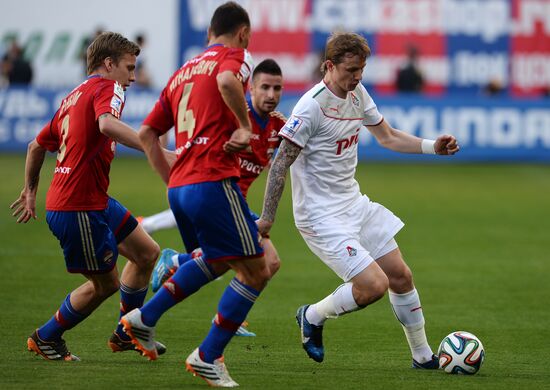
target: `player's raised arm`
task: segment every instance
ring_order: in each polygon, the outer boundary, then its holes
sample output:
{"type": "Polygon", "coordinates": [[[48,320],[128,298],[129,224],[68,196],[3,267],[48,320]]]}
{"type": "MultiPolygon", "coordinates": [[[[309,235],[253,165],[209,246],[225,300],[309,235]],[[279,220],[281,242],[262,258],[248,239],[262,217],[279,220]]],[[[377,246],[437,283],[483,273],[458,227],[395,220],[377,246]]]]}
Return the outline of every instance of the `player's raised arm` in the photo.
{"type": "Polygon", "coordinates": [[[301,148],[292,142],[283,139],[279,148],[277,155],[273,161],[269,172],[264,199],[262,214],[260,218],[257,222],[260,234],[264,235],[268,233],[274,221],[277,208],[285,186],[287,172],[289,168],[301,152],[301,148]]]}
{"type": "Polygon", "coordinates": [[[25,185],[19,197],[11,204],[10,208],[14,210],[12,215],[17,219],[17,223],[27,223],[31,218],[36,219],[36,197],[39,181],[40,172],[44,161],[46,150],[34,139],[28,146],[25,169],[25,185]]]}
{"type": "Polygon", "coordinates": [[[459,147],[456,138],[451,135],[441,135],[435,140],[423,139],[394,128],[384,119],[382,122],[374,126],[367,126],[368,130],[372,133],[380,144],[384,147],[394,151],[404,153],[452,155],[459,151],[459,147]]]}

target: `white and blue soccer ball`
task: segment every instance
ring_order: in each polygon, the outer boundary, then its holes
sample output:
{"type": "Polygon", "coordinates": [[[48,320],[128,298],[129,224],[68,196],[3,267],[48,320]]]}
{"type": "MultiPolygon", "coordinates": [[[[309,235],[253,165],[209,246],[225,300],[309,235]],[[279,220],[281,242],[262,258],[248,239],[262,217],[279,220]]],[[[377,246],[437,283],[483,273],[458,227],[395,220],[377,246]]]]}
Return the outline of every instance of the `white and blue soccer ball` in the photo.
{"type": "Polygon", "coordinates": [[[442,341],[439,347],[438,352],[440,368],[446,372],[452,374],[461,374],[472,375],[478,372],[484,360],[485,356],[484,348],[480,340],[474,335],[468,332],[462,331],[455,331],[446,336],[442,341]]]}

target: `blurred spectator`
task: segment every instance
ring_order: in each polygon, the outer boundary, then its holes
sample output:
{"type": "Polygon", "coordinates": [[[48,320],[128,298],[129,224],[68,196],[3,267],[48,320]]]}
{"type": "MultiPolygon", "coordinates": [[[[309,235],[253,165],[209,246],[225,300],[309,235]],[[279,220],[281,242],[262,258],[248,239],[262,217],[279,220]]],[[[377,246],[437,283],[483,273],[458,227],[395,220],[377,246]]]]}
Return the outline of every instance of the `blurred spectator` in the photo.
{"type": "Polygon", "coordinates": [[[9,85],[27,85],[31,83],[33,76],[33,70],[30,62],[25,59],[23,50],[18,43],[14,38],[7,52],[2,59],[1,69],[3,77],[7,81],[9,85]]]}
{"type": "Polygon", "coordinates": [[[146,46],[146,39],[144,34],[139,34],[135,36],[135,41],[141,49],[140,55],[137,60],[136,75],[136,85],[148,88],[152,86],[152,82],[150,74],[146,65],[147,56],[146,46]]]}
{"type": "Polygon", "coordinates": [[[79,56],[82,62],[83,66],[84,75],[88,77],[87,66],[87,50],[89,46],[93,41],[96,38],[104,32],[104,29],[101,27],[97,27],[93,35],[94,36],[89,36],[85,38],[82,42],[82,45],[80,49],[80,54],[79,56]]]}
{"type": "Polygon", "coordinates": [[[491,96],[489,97],[501,95],[504,90],[502,82],[499,79],[493,78],[484,86],[482,91],[485,96],[491,96]]]}
{"type": "Polygon", "coordinates": [[[400,92],[421,92],[424,85],[424,78],[418,66],[418,61],[419,53],[417,48],[412,45],[407,45],[407,60],[401,67],[398,72],[396,82],[396,89],[400,92]]]}

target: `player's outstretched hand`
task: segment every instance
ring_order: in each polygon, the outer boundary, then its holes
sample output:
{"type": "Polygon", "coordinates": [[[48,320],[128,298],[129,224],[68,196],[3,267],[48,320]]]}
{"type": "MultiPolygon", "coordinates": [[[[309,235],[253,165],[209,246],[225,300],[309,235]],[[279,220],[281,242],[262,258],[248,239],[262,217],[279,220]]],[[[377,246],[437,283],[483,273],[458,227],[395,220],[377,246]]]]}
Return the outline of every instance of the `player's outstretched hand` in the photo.
{"type": "Polygon", "coordinates": [[[35,207],[36,203],[36,199],[35,194],[31,192],[24,189],[17,200],[11,204],[10,209],[14,210],[12,216],[16,218],[16,223],[26,223],[32,218],[37,219],[35,207]]]}
{"type": "Polygon", "coordinates": [[[269,222],[264,220],[260,218],[256,221],[258,228],[259,234],[263,237],[269,236],[268,235],[270,230],[273,224],[273,222],[269,222]]]}
{"type": "Polygon", "coordinates": [[[458,143],[455,137],[451,135],[440,135],[436,140],[434,147],[436,154],[441,155],[453,155],[460,150],[458,143]]]}
{"type": "Polygon", "coordinates": [[[225,143],[223,147],[225,152],[233,153],[238,152],[245,149],[249,146],[251,134],[251,130],[244,128],[237,128],[232,134],[229,140],[225,143]]]}

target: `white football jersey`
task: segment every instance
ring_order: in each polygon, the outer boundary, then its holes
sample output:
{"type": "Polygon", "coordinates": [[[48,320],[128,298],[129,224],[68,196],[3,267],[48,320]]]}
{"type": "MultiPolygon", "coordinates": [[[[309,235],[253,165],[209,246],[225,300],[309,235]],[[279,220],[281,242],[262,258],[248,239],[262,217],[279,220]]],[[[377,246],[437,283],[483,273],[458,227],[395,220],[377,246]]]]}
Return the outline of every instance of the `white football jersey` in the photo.
{"type": "Polygon", "coordinates": [[[360,82],[354,91],[348,92],[346,99],[339,98],[330,91],[324,82],[320,82],[306,93],[299,101],[279,135],[303,149],[291,167],[292,192],[294,216],[296,225],[304,227],[322,218],[340,214],[361,197],[359,185],[355,179],[355,174],[357,163],[357,146],[360,128],[364,125],[376,125],[382,122],[383,118],[369,94],[360,82]]]}

